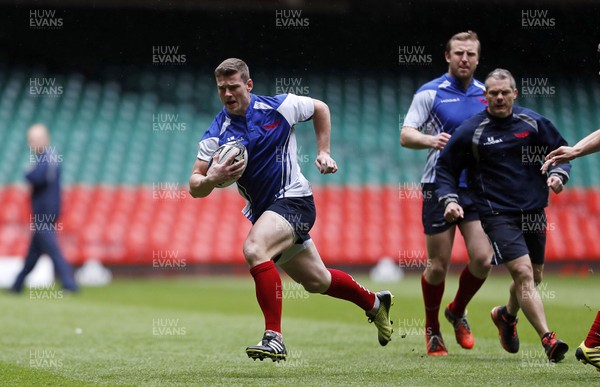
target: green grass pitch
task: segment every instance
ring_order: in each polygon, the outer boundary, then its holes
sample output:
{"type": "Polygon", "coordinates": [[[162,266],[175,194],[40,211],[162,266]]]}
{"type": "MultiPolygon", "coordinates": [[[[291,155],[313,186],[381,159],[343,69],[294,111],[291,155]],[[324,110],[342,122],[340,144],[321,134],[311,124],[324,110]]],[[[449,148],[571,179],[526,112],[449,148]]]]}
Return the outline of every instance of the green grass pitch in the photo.
{"type": "MultiPolygon", "coordinates": [[[[21,295],[0,294],[0,386],[54,385],[75,386],[102,385],[264,385],[283,386],[330,385],[407,385],[412,386],[435,385],[545,385],[575,385],[600,383],[600,373],[575,361],[574,352],[587,333],[599,307],[600,282],[596,273],[584,278],[547,275],[539,291],[545,303],[549,324],[571,347],[564,361],[554,365],[548,363],[533,329],[520,312],[519,328],[521,348],[518,354],[508,354],[501,347],[489,315],[492,307],[506,302],[509,279],[502,268],[497,268],[470,305],[468,317],[476,340],[472,351],[463,350],[456,344],[451,326],[443,318],[441,326],[450,355],[444,358],[426,357],[423,333],[424,316],[418,272],[406,277],[402,282],[388,286],[374,283],[357,275],[357,280],[373,290],[390,289],[396,297],[392,309],[395,331],[392,342],[385,347],[379,346],[375,327],[367,322],[363,312],[350,303],[304,292],[301,287],[284,278],[283,330],[288,353],[288,362],[253,361],[245,356],[245,346],[256,344],[262,335],[263,321],[255,298],[252,277],[186,277],[158,279],[119,279],[106,288],[86,288],[79,296],[64,295],[56,289],[26,291],[21,295]]],[[[456,290],[457,278],[451,275],[447,280],[443,306],[448,303],[456,290]]]]}

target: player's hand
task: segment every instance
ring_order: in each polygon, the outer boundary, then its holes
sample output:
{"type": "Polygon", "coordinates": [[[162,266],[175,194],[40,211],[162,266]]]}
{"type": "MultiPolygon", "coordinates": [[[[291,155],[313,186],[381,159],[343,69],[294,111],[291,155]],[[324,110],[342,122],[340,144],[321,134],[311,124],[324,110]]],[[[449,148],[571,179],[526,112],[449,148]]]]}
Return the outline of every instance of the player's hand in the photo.
{"type": "Polygon", "coordinates": [[[561,178],[555,175],[551,175],[547,180],[547,186],[553,190],[556,194],[561,193],[564,187],[561,178]]]}
{"type": "Polygon", "coordinates": [[[231,153],[223,162],[219,163],[219,154],[214,154],[211,165],[207,172],[207,177],[210,178],[215,185],[231,180],[236,180],[240,178],[244,171],[244,163],[242,162],[232,163],[235,157],[235,153],[231,153]]]}
{"type": "Polygon", "coordinates": [[[566,146],[562,146],[548,154],[545,158],[545,162],[541,168],[541,173],[546,173],[550,166],[554,166],[565,163],[577,157],[577,151],[572,147],[566,146]]]}
{"type": "Polygon", "coordinates": [[[447,205],[444,212],[444,218],[445,218],[447,222],[452,223],[464,217],[464,213],[463,209],[458,203],[452,202],[447,205]]]}
{"type": "Polygon", "coordinates": [[[328,174],[337,172],[338,168],[336,163],[334,159],[326,152],[320,152],[317,157],[315,161],[315,165],[319,170],[321,174],[328,174]]]}
{"type": "Polygon", "coordinates": [[[442,150],[445,146],[451,137],[451,135],[447,133],[443,132],[435,136],[432,136],[431,145],[430,147],[438,150],[442,150]]]}

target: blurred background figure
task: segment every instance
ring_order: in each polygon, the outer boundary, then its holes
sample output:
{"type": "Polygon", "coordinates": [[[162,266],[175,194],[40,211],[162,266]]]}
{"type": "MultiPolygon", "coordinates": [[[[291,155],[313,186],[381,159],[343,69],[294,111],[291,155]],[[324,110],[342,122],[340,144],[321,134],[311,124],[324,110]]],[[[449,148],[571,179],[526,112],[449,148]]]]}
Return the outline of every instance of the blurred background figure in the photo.
{"type": "Polygon", "coordinates": [[[30,150],[30,161],[32,165],[25,176],[31,187],[31,203],[30,228],[32,232],[32,237],[23,268],[17,277],[11,289],[14,292],[21,292],[25,278],[32,271],[41,255],[46,254],[52,259],[56,273],[60,279],[64,290],[75,292],[79,290],[75,281],[72,268],[62,254],[57,241],[56,232],[62,230],[62,225],[57,221],[60,213],[61,192],[60,181],[60,165],[63,156],[58,155],[50,146],[50,138],[48,128],[41,124],[35,124],[28,129],[27,138],[30,150]]]}

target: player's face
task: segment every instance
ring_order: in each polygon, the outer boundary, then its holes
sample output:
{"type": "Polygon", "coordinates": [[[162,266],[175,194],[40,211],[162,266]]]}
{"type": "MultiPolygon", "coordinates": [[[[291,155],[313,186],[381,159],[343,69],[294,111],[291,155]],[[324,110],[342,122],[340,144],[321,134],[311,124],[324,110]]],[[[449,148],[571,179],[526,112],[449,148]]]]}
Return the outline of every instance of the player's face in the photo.
{"type": "Polygon", "coordinates": [[[450,52],[445,53],[446,60],[449,64],[449,74],[460,80],[470,80],[473,76],[478,64],[479,56],[478,54],[479,42],[470,40],[462,41],[455,40],[451,42],[451,47],[450,52]]]}
{"type": "Polygon", "coordinates": [[[229,114],[236,115],[245,116],[246,110],[250,103],[250,92],[254,84],[250,78],[246,83],[242,79],[240,73],[236,73],[229,76],[220,76],[216,78],[216,80],[219,96],[226,109],[229,114]]]}
{"type": "Polygon", "coordinates": [[[41,153],[48,147],[49,143],[49,138],[48,133],[46,128],[40,125],[33,125],[29,130],[27,134],[27,138],[28,144],[31,150],[36,153],[41,153]]]}
{"type": "Polygon", "coordinates": [[[517,89],[511,87],[510,80],[508,79],[501,79],[489,78],[486,82],[486,88],[485,95],[488,103],[487,110],[491,115],[502,118],[506,117],[512,114],[512,108],[518,93],[517,89]]]}

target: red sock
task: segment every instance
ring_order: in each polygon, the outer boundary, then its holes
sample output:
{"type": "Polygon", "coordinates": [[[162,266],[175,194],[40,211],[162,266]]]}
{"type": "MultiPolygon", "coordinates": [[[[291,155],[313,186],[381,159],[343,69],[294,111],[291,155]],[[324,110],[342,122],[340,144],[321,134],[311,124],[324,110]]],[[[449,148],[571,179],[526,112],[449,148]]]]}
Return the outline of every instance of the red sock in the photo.
{"type": "Polygon", "coordinates": [[[273,261],[268,261],[251,268],[250,270],[255,282],[256,297],[265,319],[265,330],[270,330],[281,333],[282,297],[282,285],[280,276],[273,261]]]}
{"type": "Polygon", "coordinates": [[[445,281],[443,281],[437,285],[430,285],[422,274],[421,282],[423,295],[424,299],[426,319],[426,333],[431,334],[439,334],[440,331],[438,315],[445,286],[445,281]]]}
{"type": "Polygon", "coordinates": [[[486,280],[475,277],[469,270],[467,265],[461,273],[459,281],[459,287],[453,302],[449,305],[450,310],[454,315],[459,316],[464,314],[467,305],[486,280]]]}
{"type": "Polygon", "coordinates": [[[334,269],[328,269],[332,277],[330,287],[324,294],[337,298],[346,300],[354,303],[367,312],[373,308],[375,301],[375,294],[357,283],[350,275],[342,271],[334,269]]]}
{"type": "Polygon", "coordinates": [[[598,311],[598,313],[593,324],[592,325],[588,334],[585,341],[585,346],[589,348],[600,346],[600,311],[598,311]]]}

